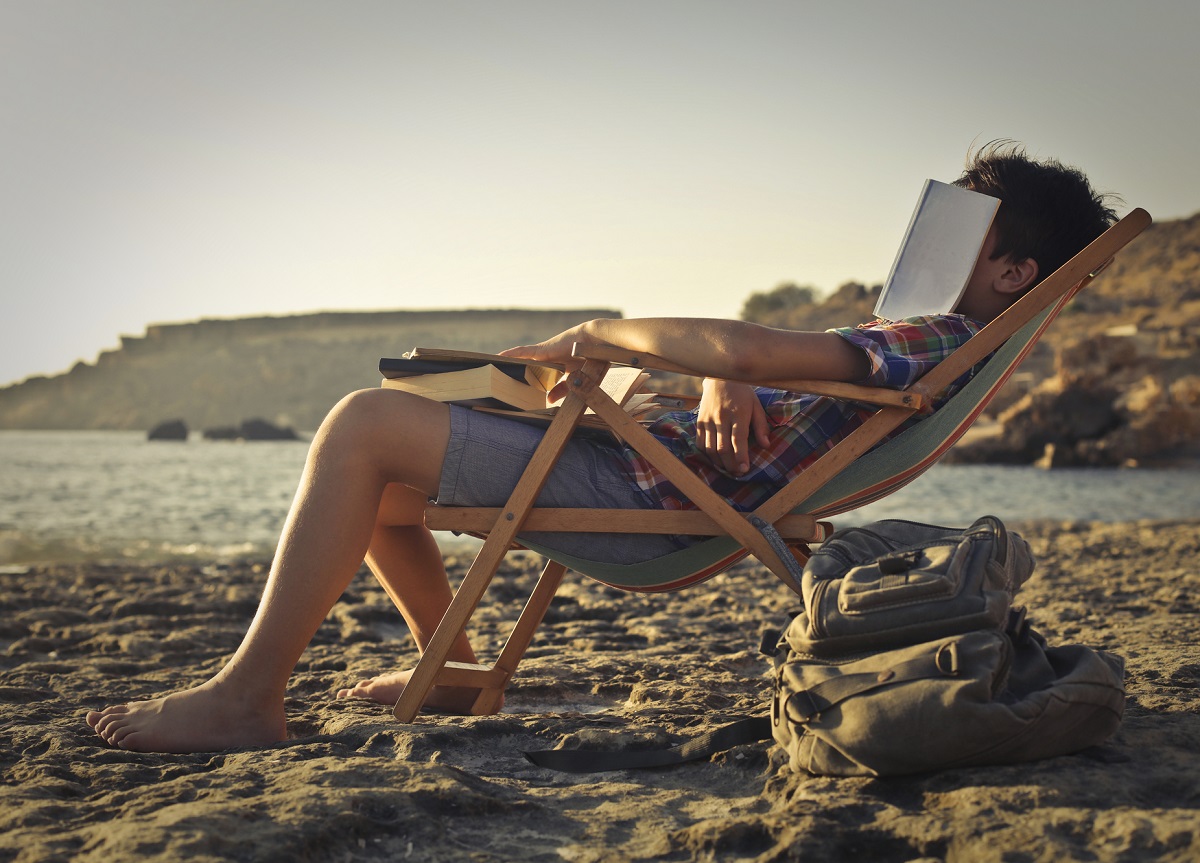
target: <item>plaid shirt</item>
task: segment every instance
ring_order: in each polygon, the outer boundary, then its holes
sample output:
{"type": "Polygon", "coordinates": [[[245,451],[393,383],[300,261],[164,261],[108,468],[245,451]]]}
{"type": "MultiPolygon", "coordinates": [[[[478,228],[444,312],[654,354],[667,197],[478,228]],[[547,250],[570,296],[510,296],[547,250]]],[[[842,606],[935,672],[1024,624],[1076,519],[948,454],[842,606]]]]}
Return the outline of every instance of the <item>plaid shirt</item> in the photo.
{"type": "MultiPolygon", "coordinates": [[[[759,447],[751,442],[749,472],[735,477],[712,463],[697,447],[697,410],[668,413],[652,423],[648,430],[707,484],[740,511],[753,510],[874,413],[873,406],[827,397],[759,387],[756,393],[765,410],[769,425],[769,447],[759,447]]],[[[910,318],[894,323],[878,321],[857,327],[831,330],[866,351],[872,370],[860,384],[901,389],[918,379],[982,328],[979,322],[954,314],[910,318]]],[[[648,461],[627,446],[620,451],[637,485],[663,509],[696,509],[695,505],[648,461]]],[[[979,365],[951,385],[934,403],[935,410],[968,381],[979,365]]],[[[914,417],[901,426],[893,435],[919,420],[914,417]]]]}

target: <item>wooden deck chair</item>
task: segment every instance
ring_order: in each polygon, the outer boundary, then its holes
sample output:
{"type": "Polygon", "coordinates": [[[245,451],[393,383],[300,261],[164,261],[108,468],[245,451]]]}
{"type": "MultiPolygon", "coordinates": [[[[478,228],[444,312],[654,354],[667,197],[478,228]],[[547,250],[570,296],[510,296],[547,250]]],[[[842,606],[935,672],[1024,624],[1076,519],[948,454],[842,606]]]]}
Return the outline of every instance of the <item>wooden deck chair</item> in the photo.
{"type": "Polygon", "coordinates": [[[1144,210],[1135,209],[907,389],[898,391],[818,381],[746,381],[754,384],[851,399],[876,406],[876,412],[753,513],[738,513],[704,484],[597,386],[611,362],[695,374],[663,360],[614,349],[590,347],[577,350],[585,365],[569,377],[569,392],[504,508],[427,507],[426,524],[432,529],[465,531],[487,536],[393,711],[397,719],[412,722],[434,684],[480,688],[472,714],[497,712],[506,688],[568,568],[610,585],[634,591],[663,591],[681,588],[715,575],[749,553],[797,593],[799,569],[807,558],[806,542],[822,540],[830,528],[817,520],[873,502],[910,482],[938,460],[967,430],[1069,300],[1152,221],[1144,210]],[[450,647],[463,630],[520,530],[655,533],[710,535],[711,539],[646,563],[623,565],[587,561],[521,539],[521,545],[549,558],[498,660],[491,665],[447,662],[450,647]],[[588,406],[624,440],[657,467],[700,508],[696,511],[536,509],[532,506],[548,473],[588,406]],[[939,410],[880,444],[906,420],[926,410],[938,393],[991,354],[983,368],[939,410]]]}

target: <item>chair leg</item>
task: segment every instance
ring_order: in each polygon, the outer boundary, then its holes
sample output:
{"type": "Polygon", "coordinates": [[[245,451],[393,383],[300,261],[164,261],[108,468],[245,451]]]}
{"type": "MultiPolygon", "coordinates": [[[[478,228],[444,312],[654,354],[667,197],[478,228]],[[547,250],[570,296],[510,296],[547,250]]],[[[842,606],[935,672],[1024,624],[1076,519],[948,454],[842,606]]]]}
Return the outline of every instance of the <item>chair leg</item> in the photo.
{"type": "Polygon", "coordinates": [[[535,634],[565,575],[566,568],[563,564],[550,560],[544,569],[500,655],[492,667],[503,672],[503,683],[498,687],[482,688],[472,708],[472,714],[485,715],[497,712],[501,705],[505,686],[516,670],[535,634]]]}
{"type": "MultiPolygon", "coordinates": [[[[464,630],[511,544],[533,505],[545,481],[587,407],[582,395],[572,391],[567,396],[512,492],[494,529],[489,534],[422,655],[393,711],[394,715],[403,722],[412,722],[447,664],[447,657],[460,633],[464,630]]],[[[481,679],[483,686],[491,686],[495,673],[485,666],[459,667],[462,674],[456,676],[456,685],[472,685],[461,681],[474,677],[481,679]]],[[[582,393],[594,389],[608,365],[588,361],[583,370],[591,368],[594,373],[581,388],[582,393]]]]}
{"type": "Polygon", "coordinates": [[[492,534],[480,550],[454,596],[442,620],[422,655],[409,681],[394,708],[393,713],[401,722],[409,723],[413,721],[446,664],[449,653],[460,633],[464,630],[505,555],[511,538],[506,531],[492,534]]]}

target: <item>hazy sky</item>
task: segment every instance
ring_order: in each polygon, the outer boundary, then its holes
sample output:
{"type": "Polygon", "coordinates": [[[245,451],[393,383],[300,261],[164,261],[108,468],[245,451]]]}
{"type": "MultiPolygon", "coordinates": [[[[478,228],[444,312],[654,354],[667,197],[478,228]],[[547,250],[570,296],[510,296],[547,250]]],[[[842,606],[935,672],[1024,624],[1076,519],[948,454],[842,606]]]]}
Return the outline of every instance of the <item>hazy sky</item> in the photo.
{"type": "Polygon", "coordinates": [[[156,322],[336,309],[605,306],[630,315],[736,316],[746,296],[791,280],[827,291],[849,280],[875,283],[885,278],[923,179],[956,177],[970,145],[1005,136],[1085,169],[1097,185],[1165,220],[1200,211],[1197,161],[1200,3],[1109,0],[714,2],[695,0],[327,2],[228,0],[0,0],[0,383],[60,372],[156,322]]]}

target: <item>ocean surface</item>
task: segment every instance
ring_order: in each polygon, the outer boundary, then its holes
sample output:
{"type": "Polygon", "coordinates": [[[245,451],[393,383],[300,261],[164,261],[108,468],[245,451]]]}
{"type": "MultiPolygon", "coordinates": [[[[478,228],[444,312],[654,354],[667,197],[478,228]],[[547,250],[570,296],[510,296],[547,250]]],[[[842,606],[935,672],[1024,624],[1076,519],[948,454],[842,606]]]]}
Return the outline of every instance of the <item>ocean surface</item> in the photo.
{"type": "MultiPolygon", "coordinates": [[[[209,442],[194,437],[186,443],[148,442],[142,432],[94,432],[0,431],[0,566],[40,561],[223,559],[271,555],[298,481],[307,449],[306,442],[209,442]]],[[[1043,470],[1026,467],[974,466],[936,466],[908,486],[884,500],[832,520],[838,527],[892,517],[949,525],[965,524],[987,512],[1009,521],[1033,519],[1120,521],[1200,518],[1200,471],[1144,469],[1043,470]]],[[[449,549],[470,546],[476,541],[442,533],[438,541],[449,549]]]]}

